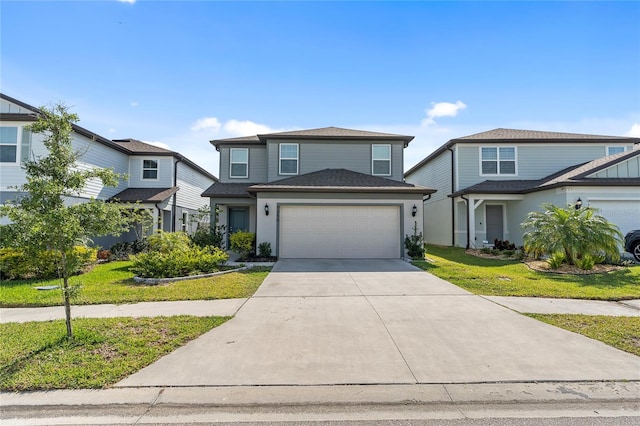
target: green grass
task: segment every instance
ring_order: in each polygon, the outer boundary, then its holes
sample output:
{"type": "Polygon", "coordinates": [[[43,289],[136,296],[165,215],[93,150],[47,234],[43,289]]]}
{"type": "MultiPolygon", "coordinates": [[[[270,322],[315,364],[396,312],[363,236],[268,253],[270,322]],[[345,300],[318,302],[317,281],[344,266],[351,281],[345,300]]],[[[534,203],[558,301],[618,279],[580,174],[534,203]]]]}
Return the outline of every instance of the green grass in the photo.
{"type": "Polygon", "coordinates": [[[538,314],[525,314],[531,317],[558,327],[572,331],[600,341],[621,350],[640,356],[640,317],[622,317],[598,316],[559,314],[548,315],[538,314]]]}
{"type": "MultiPolygon", "coordinates": [[[[72,304],[132,303],[150,301],[205,300],[249,297],[255,292],[269,272],[270,268],[258,268],[201,279],[181,281],[160,285],[148,285],[138,284],[133,281],[133,274],[129,270],[130,262],[121,261],[99,264],[88,273],[72,277],[70,283],[82,286],[79,295],[73,300],[72,304]]],[[[36,286],[61,285],[61,281],[57,279],[52,280],[27,280],[3,281],[0,285],[0,307],[20,307],[53,306],[62,304],[61,290],[35,290],[36,286]]]]}
{"type": "Polygon", "coordinates": [[[640,267],[632,267],[611,273],[586,275],[568,275],[538,272],[530,269],[523,263],[515,260],[501,260],[481,258],[467,254],[460,248],[433,246],[428,246],[426,256],[434,262],[414,261],[413,264],[435,275],[476,294],[502,296],[520,296],[610,300],[619,300],[640,298],[640,267]]]}
{"type": "Polygon", "coordinates": [[[73,323],[75,337],[73,341],[67,341],[65,324],[63,320],[56,321],[0,324],[0,391],[15,391],[57,389],[102,388],[117,382],[211,329],[227,321],[229,317],[205,317],[178,316],[172,317],[92,319],[75,319],[73,323]]]}

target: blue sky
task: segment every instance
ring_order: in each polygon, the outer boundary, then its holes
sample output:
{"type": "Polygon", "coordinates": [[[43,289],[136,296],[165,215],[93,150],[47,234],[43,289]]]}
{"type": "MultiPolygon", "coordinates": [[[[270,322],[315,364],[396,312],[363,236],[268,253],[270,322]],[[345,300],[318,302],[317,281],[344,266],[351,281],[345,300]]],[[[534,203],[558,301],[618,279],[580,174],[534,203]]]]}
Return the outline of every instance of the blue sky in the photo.
{"type": "Polygon", "coordinates": [[[640,2],[332,2],[94,1],[40,2],[3,0],[0,6],[0,87],[3,93],[37,106],[63,100],[81,119],[80,125],[111,139],[130,137],[169,146],[218,175],[218,156],[208,140],[256,133],[333,126],[416,135],[405,154],[405,167],[409,167],[452,138],[501,127],[600,134],[640,136],[640,2]]]}

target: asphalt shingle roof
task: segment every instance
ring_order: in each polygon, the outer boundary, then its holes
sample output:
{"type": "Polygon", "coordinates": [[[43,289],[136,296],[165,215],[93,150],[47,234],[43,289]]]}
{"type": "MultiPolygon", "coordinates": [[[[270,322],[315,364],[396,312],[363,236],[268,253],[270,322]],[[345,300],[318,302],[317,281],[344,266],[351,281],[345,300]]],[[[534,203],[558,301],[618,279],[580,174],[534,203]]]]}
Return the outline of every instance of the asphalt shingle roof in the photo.
{"type": "Polygon", "coordinates": [[[221,198],[243,198],[250,197],[250,195],[247,191],[248,188],[254,184],[248,183],[225,183],[217,182],[213,184],[200,195],[204,197],[221,198]]]}
{"type": "Polygon", "coordinates": [[[254,185],[249,188],[249,192],[274,191],[313,192],[398,192],[430,194],[436,190],[385,178],[359,173],[344,169],[326,169],[319,171],[263,184],[254,185]]]}
{"type": "Polygon", "coordinates": [[[148,203],[152,203],[156,204],[165,201],[179,190],[179,187],[172,187],[170,188],[128,188],[110,198],[111,201],[127,202],[136,203],[134,202],[148,203]]]}
{"type": "Polygon", "coordinates": [[[250,136],[214,140],[210,141],[218,149],[220,145],[227,144],[266,144],[267,139],[303,139],[308,140],[316,139],[320,140],[324,139],[345,140],[398,140],[403,141],[406,146],[414,137],[410,136],[386,133],[356,130],[334,127],[327,127],[323,128],[280,132],[250,136]]]}
{"type": "Polygon", "coordinates": [[[114,143],[136,154],[152,154],[177,155],[175,152],[155,145],[149,144],[139,140],[128,138],[130,139],[119,139],[113,140],[114,143]]]}
{"type": "Polygon", "coordinates": [[[499,128],[458,138],[452,140],[554,140],[558,139],[563,140],[603,140],[630,139],[626,137],[610,136],[585,134],[557,132],[526,130],[514,129],[499,128]]]}

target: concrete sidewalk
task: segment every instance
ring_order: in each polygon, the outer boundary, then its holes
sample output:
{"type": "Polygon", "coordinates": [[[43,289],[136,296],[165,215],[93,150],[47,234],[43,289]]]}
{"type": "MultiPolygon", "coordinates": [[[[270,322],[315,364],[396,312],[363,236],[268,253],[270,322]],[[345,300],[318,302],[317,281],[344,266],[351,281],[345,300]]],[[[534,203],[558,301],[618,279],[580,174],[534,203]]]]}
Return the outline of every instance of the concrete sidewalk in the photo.
{"type": "MultiPolygon", "coordinates": [[[[75,305],[71,307],[72,318],[82,317],[91,318],[130,317],[171,316],[181,315],[204,316],[234,316],[247,299],[236,299],[207,300],[187,301],[144,302],[129,304],[75,305]]],[[[32,308],[0,308],[0,323],[38,321],[47,321],[65,318],[64,307],[59,305],[54,307],[32,308]]]]}
{"type": "MultiPolygon", "coordinates": [[[[72,305],[72,316],[76,318],[80,317],[93,318],[161,316],[189,315],[198,316],[233,316],[248,299],[237,299],[182,301],[144,302],[130,304],[72,305]]],[[[640,316],[640,299],[628,300],[617,302],[589,300],[524,297],[480,296],[500,305],[521,313],[562,314],[573,314],[619,316],[640,316]]],[[[0,308],[0,323],[38,321],[47,321],[59,319],[64,319],[64,308],[60,306],[36,308],[0,308]]],[[[268,289],[262,293],[267,296],[268,289]]],[[[329,283],[325,285],[331,286],[336,284],[329,283]]],[[[304,291],[301,286],[299,291],[304,291]]]]}

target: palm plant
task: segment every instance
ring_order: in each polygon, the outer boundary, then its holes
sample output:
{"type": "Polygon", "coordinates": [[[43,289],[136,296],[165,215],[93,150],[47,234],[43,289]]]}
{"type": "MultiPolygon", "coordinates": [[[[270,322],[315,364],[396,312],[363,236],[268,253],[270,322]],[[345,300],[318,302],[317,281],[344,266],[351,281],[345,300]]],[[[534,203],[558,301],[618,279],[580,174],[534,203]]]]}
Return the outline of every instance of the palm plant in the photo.
{"type": "Polygon", "coordinates": [[[590,207],[580,208],[570,205],[567,209],[546,203],[542,205],[544,212],[531,212],[521,226],[525,229],[523,237],[525,251],[537,257],[544,254],[564,253],[567,263],[572,264],[586,256],[604,260],[605,256],[613,260],[619,260],[623,236],[617,226],[607,221],[603,216],[596,214],[597,210],[590,207]]]}

